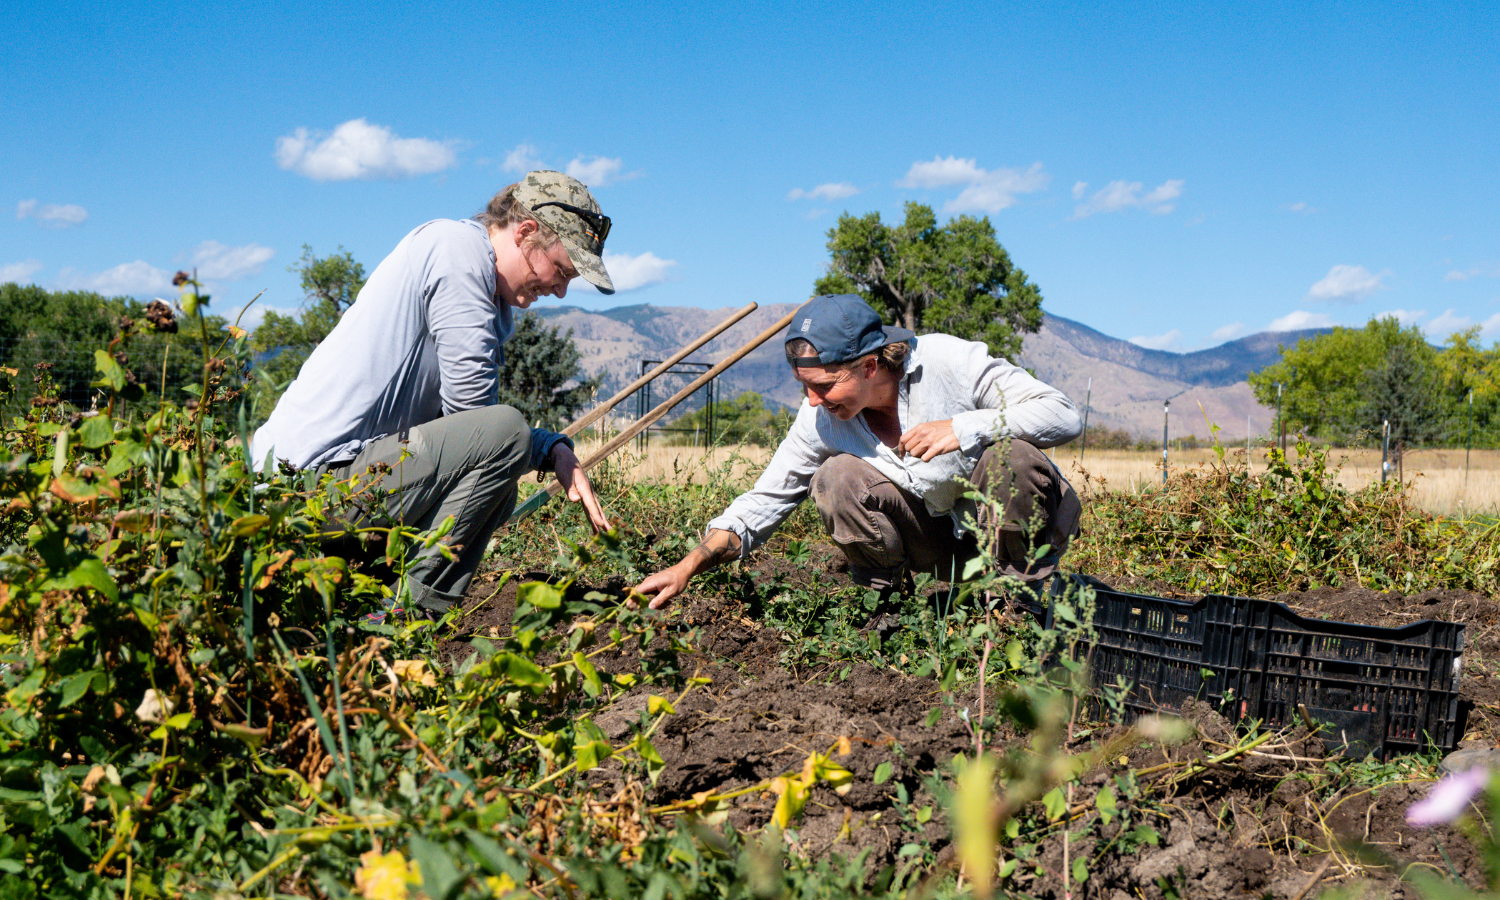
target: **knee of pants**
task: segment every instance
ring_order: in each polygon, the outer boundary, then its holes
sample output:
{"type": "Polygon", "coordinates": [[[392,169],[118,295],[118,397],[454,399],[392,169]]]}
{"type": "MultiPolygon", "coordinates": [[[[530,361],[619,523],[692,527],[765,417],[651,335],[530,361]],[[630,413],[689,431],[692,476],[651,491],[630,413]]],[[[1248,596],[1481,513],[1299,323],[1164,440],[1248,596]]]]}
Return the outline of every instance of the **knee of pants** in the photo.
{"type": "MultiPolygon", "coordinates": [[[[1009,527],[1024,526],[1038,514],[1049,519],[1057,506],[1062,482],[1048,457],[1038,448],[1022,440],[1012,439],[1007,444],[992,445],[984,453],[975,472],[974,481],[981,491],[998,501],[1004,507],[1003,526],[1009,527]]],[[[993,514],[989,508],[980,508],[981,523],[988,521],[993,514]]]]}
{"type": "Polygon", "coordinates": [[[530,460],[531,428],[521,413],[513,407],[505,405],[494,405],[466,412],[460,415],[474,415],[476,419],[473,431],[478,458],[497,463],[505,470],[528,467],[530,460]]]}
{"type": "Polygon", "coordinates": [[[863,511],[863,498],[868,492],[868,479],[860,469],[869,469],[868,465],[852,455],[840,454],[830,458],[820,465],[811,480],[810,493],[826,529],[833,534],[835,530],[835,524],[853,510],[863,511]]]}

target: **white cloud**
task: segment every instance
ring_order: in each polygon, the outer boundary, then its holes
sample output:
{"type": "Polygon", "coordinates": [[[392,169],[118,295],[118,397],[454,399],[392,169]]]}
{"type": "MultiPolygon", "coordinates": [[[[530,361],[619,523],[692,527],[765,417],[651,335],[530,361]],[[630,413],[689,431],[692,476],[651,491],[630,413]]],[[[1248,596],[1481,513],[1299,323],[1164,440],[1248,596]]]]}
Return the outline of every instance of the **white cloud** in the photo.
{"type": "Polygon", "coordinates": [[[1383,287],[1382,280],[1390,274],[1388,270],[1378,274],[1372,273],[1362,266],[1355,266],[1339,264],[1332,267],[1327,275],[1311,287],[1307,295],[1309,299],[1320,300],[1354,302],[1361,301],[1383,287]]]}
{"type": "Polygon", "coordinates": [[[528,144],[520,144],[508,153],[501,166],[503,171],[515,174],[523,174],[535,170],[545,168],[545,164],[540,160],[535,146],[528,144]]]}
{"type": "Polygon", "coordinates": [[[1082,199],[1087,189],[1087,182],[1081,181],[1076,181],[1072,188],[1072,198],[1076,201],[1082,199]]]}
{"type": "Polygon", "coordinates": [[[1265,328],[1269,332],[1280,332],[1314,328],[1332,327],[1338,324],[1331,317],[1323,313],[1316,313],[1298,310],[1274,320],[1265,328]]]}
{"type": "Polygon", "coordinates": [[[173,273],[156,268],[141,260],[123,264],[93,276],[64,269],[60,274],[59,281],[64,288],[87,290],[110,296],[146,294],[172,290],[171,282],[173,273]]]}
{"type": "MultiPolygon", "coordinates": [[[[676,260],[663,260],[650,251],[636,255],[626,254],[605,250],[603,260],[617,293],[633,290],[666,281],[671,269],[677,265],[676,260]]],[[[577,279],[572,284],[589,287],[592,291],[592,286],[582,279],[577,279]]]]}
{"type": "MultiPolygon", "coordinates": [[[[1074,219],[1082,219],[1098,213],[1119,212],[1136,208],[1142,208],[1153,214],[1168,214],[1175,209],[1175,200],[1182,195],[1185,180],[1174,179],[1167,181],[1143,194],[1144,185],[1140,182],[1113,181],[1097,192],[1086,202],[1075,207],[1074,219]]],[[[1075,184],[1075,199],[1082,195],[1075,184]]]]}
{"type": "Polygon", "coordinates": [[[1385,318],[1394,318],[1403,327],[1408,327],[1422,320],[1427,314],[1427,310],[1415,310],[1395,309],[1378,313],[1373,317],[1378,319],[1385,318]]]}
{"type": "Polygon", "coordinates": [[[1320,211],[1319,209],[1311,206],[1305,202],[1300,201],[1283,205],[1282,209],[1295,213],[1308,215],[1316,213],[1320,211]]]}
{"type": "Polygon", "coordinates": [[[400,138],[383,126],[371,125],[363,117],[340,124],[330,135],[298,127],[292,135],[277,138],[275,155],[278,165],[318,181],[366,180],[379,178],[396,179],[438,172],[456,165],[456,154],[450,145],[422,138],[400,138]]]}
{"type": "Polygon", "coordinates": [[[43,264],[35,258],[15,263],[0,265],[0,283],[22,283],[28,281],[33,274],[43,268],[43,264]]]}
{"type": "Polygon", "coordinates": [[[88,213],[83,207],[76,205],[39,204],[34,198],[18,202],[17,208],[17,219],[35,218],[46,227],[65,228],[83,223],[88,218],[88,213]]]}
{"type": "Polygon", "coordinates": [[[1245,324],[1237,322],[1219,328],[1212,332],[1209,339],[1213,344],[1219,344],[1234,339],[1243,333],[1245,329],[1245,324]]]}
{"type": "Polygon", "coordinates": [[[806,198],[817,199],[823,199],[834,201],[846,198],[860,193],[860,189],[847,182],[821,184],[809,190],[794,187],[785,198],[790,201],[806,198]]]}
{"type": "Polygon", "coordinates": [[[978,167],[974,159],[961,159],[951,156],[912,164],[905,176],[895,183],[897,187],[929,189],[965,186],[959,195],[945,204],[942,211],[950,213],[976,212],[990,214],[996,213],[1014,204],[1018,194],[1041,191],[1051,182],[1040,161],[1025,170],[1007,168],[988,170],[978,167]]]}
{"type": "Polygon", "coordinates": [[[961,159],[951,156],[946,158],[936,157],[930,162],[914,162],[908,172],[895,186],[902,188],[939,188],[973,184],[983,179],[989,173],[978,167],[975,159],[961,159]]]}
{"type": "Polygon", "coordinates": [[[1500,312],[1490,317],[1481,324],[1481,337],[1491,340],[1495,340],[1500,339],[1500,312]]]}
{"type": "MultiPolygon", "coordinates": [[[[1457,315],[1455,309],[1448,309],[1423,327],[1424,331],[1430,336],[1438,340],[1445,340],[1450,335],[1465,330],[1474,324],[1473,320],[1467,316],[1457,315]]],[[[1402,325],[1410,324],[1402,321],[1402,325]]]]}
{"type": "Polygon", "coordinates": [[[541,158],[538,148],[531,144],[519,144],[508,153],[500,167],[504,172],[519,175],[538,170],[560,170],[592,189],[640,177],[640,172],[624,172],[622,159],[599,156],[586,157],[580,154],[561,167],[548,163],[541,158]]]}
{"type": "Polygon", "coordinates": [[[622,173],[622,160],[618,158],[595,157],[585,160],[582,156],[578,156],[568,163],[564,170],[566,174],[576,179],[592,189],[639,177],[640,172],[622,173]]]}
{"type": "Polygon", "coordinates": [[[1146,349],[1159,350],[1169,350],[1176,346],[1182,336],[1181,330],[1174,329],[1164,334],[1157,336],[1140,336],[1129,338],[1129,342],[1146,349]]]}
{"type": "Polygon", "coordinates": [[[236,247],[227,246],[212,240],[206,240],[191,252],[191,264],[198,268],[200,278],[213,280],[236,281],[259,273],[266,262],[274,256],[275,251],[271,248],[253,243],[236,247]]]}
{"type": "Polygon", "coordinates": [[[1460,282],[1479,277],[1500,277],[1500,265],[1490,267],[1474,267],[1464,270],[1452,270],[1446,273],[1443,280],[1449,282],[1460,282]]]}

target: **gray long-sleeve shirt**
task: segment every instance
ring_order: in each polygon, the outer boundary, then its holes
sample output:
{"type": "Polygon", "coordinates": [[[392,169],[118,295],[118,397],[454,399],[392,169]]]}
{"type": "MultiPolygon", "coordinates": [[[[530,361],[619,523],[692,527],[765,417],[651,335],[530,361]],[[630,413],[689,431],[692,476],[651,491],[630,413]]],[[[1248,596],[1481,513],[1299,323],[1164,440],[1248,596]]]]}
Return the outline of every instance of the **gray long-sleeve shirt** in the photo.
{"type": "MultiPolygon", "coordinates": [[[[250,451],[258,469],[270,452],[300,469],[353,460],[367,443],[452,413],[497,404],[501,345],[514,331],[511,307],[496,296],[496,256],[484,226],[472,220],[432,220],[411,231],[372,273],[359,295],[327,338],[314,349],[266,422],[253,437],[250,451]]],[[[547,468],[552,445],[565,437],[534,428],[531,446],[532,467],[547,468]]]]}
{"type": "Polygon", "coordinates": [[[961,449],[924,462],[919,457],[905,456],[880,442],[860,415],[844,422],[822,408],[803,403],[793,425],[754,487],[736,499],[706,527],[733,532],[740,538],[742,556],[766,541],[807,495],[812,477],[822,462],[839,453],[856,454],[902,489],[922,498],[930,515],[950,514],[959,533],[965,518],[976,514],[974,501],[963,498],[966,489],[958,479],[969,479],[986,445],[1008,436],[1045,448],[1069,442],[1081,433],[1082,425],[1074,405],[1065,395],[1003,359],[989,357],[987,345],[937,333],[916,337],[898,388],[898,416],[902,431],[921,423],[951,420],[961,449]]]}

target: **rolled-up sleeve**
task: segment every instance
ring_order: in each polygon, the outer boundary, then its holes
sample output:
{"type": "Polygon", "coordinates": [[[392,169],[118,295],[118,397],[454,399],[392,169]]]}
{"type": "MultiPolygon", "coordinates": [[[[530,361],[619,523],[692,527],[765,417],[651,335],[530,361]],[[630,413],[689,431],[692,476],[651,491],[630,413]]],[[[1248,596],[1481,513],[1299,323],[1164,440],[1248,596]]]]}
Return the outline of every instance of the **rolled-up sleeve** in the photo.
{"type": "Polygon", "coordinates": [[[971,343],[960,371],[971,386],[975,409],[955,414],[951,420],[963,452],[970,453],[997,440],[1008,437],[1019,438],[1040,448],[1058,446],[1077,438],[1082,432],[1081,420],[1073,403],[1066,395],[1005,360],[989,356],[983,343],[971,343]]]}
{"type": "Polygon", "coordinates": [[[816,410],[804,403],[792,427],[752,489],[736,498],[724,512],[709,522],[705,529],[730,531],[740,538],[741,559],[767,541],[809,493],[811,479],[818,468],[833,452],[816,435],[816,410]]]}

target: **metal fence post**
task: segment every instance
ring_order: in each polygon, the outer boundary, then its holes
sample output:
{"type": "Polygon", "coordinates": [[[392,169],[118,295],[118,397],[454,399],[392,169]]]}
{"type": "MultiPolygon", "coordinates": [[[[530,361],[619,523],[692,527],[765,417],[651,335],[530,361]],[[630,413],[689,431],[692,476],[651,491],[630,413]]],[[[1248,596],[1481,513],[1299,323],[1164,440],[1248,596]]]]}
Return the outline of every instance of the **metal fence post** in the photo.
{"type": "Polygon", "coordinates": [[[1168,475],[1168,432],[1169,410],[1170,400],[1164,400],[1163,441],[1163,471],[1162,480],[1164,487],[1167,483],[1168,475]]]}
{"type": "Polygon", "coordinates": [[[1472,387],[1468,394],[1468,418],[1466,430],[1465,461],[1463,490],[1464,498],[1467,499],[1467,488],[1470,466],[1470,453],[1472,441],[1473,397],[1472,387]]]}
{"type": "Polygon", "coordinates": [[[1282,415],[1282,383],[1277,382],[1277,438],[1281,452],[1285,457],[1285,430],[1282,415]]]}
{"type": "Polygon", "coordinates": [[[1091,397],[1091,392],[1092,378],[1090,377],[1088,381],[1083,419],[1082,445],[1081,445],[1079,462],[1081,463],[1086,452],[1088,428],[1088,422],[1091,397]]]}
{"type": "Polygon", "coordinates": [[[1383,420],[1382,435],[1382,453],[1381,482],[1383,486],[1386,483],[1389,466],[1388,458],[1389,452],[1389,446],[1390,426],[1389,419],[1383,420]]]}

